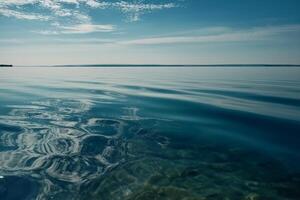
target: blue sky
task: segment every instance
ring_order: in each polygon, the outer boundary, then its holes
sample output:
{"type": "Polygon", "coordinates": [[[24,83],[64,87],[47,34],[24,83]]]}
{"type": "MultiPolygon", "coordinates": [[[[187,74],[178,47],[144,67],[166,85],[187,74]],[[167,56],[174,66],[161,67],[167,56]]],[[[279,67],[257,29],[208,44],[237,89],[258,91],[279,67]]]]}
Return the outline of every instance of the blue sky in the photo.
{"type": "Polygon", "coordinates": [[[300,64],[300,1],[296,0],[144,0],[22,0],[0,0],[0,63],[11,63],[17,65],[87,64],[198,64],[249,63],[300,64]]]}

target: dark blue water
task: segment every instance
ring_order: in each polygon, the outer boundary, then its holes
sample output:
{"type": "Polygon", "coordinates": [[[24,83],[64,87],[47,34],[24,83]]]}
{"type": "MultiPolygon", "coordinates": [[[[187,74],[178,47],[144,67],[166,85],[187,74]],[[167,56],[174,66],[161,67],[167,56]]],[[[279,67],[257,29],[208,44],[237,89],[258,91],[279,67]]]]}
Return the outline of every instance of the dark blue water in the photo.
{"type": "Polygon", "coordinates": [[[141,200],[166,199],[206,200],[225,199],[263,200],[270,199],[300,199],[300,68],[243,67],[161,68],[79,68],[0,68],[0,200],[47,199],[129,199],[141,200]]]}

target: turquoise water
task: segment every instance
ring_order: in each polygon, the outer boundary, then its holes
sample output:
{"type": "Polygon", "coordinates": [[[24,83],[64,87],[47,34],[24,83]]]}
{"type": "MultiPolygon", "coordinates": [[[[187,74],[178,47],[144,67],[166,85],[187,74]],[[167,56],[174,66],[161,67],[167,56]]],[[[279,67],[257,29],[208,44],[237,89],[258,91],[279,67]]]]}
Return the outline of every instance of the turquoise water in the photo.
{"type": "Polygon", "coordinates": [[[112,68],[82,68],[78,67],[52,68],[0,68],[0,200],[47,199],[125,199],[145,200],[162,199],[209,200],[224,199],[265,200],[300,199],[300,68],[240,67],[141,68],[137,67],[112,68]]]}

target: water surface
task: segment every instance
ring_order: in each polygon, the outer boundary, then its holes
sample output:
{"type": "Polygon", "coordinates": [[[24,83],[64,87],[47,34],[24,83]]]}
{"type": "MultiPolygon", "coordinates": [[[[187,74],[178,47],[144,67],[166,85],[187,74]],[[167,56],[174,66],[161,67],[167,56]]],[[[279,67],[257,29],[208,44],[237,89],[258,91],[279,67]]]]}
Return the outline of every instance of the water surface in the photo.
{"type": "Polygon", "coordinates": [[[8,200],[31,199],[142,199],[243,199],[247,200],[260,199],[300,199],[300,176],[300,68],[286,67],[207,67],[145,68],[133,67],[115,68],[111,67],[103,68],[92,67],[28,68],[0,68],[0,199],[8,200]]]}

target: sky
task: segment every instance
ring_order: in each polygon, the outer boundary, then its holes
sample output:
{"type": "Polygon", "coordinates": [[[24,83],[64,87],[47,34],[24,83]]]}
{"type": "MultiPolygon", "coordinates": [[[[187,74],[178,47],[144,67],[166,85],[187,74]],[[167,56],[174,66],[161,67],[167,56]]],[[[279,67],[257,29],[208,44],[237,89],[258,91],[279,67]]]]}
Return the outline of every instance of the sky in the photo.
{"type": "Polygon", "coordinates": [[[0,63],[19,65],[53,65],[76,64],[300,64],[300,0],[294,0],[0,0],[0,63]]]}

